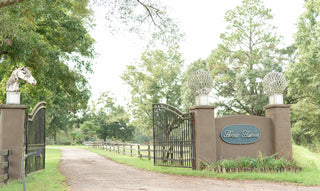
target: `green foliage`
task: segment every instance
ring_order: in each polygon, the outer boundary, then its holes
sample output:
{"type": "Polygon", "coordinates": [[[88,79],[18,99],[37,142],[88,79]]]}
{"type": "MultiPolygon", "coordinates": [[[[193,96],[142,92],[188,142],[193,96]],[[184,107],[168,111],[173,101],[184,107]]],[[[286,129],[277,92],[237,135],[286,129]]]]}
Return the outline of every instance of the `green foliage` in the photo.
{"type": "Polygon", "coordinates": [[[152,142],[153,136],[149,135],[151,136],[148,136],[142,133],[139,128],[136,128],[135,131],[134,138],[133,142],[135,143],[142,144],[148,142],[152,142]]]}
{"type": "Polygon", "coordinates": [[[95,139],[95,135],[98,128],[94,123],[95,122],[89,121],[85,121],[84,123],[80,125],[80,128],[82,132],[84,140],[87,141],[94,141],[95,139]]]}
{"type": "Polygon", "coordinates": [[[83,135],[77,128],[76,130],[70,133],[70,137],[72,138],[72,142],[73,141],[77,144],[81,144],[83,139],[83,135]]]}
{"type": "Polygon", "coordinates": [[[98,111],[92,110],[92,119],[98,127],[97,132],[98,137],[106,141],[106,139],[118,140],[126,142],[127,141],[131,141],[133,138],[135,127],[129,124],[129,115],[125,110],[123,106],[115,104],[115,99],[113,98],[111,93],[107,91],[107,92],[102,93],[98,100],[97,104],[101,106],[98,111]]]}
{"type": "Polygon", "coordinates": [[[316,169],[320,170],[320,153],[311,152],[310,150],[301,146],[293,145],[293,156],[298,165],[304,167],[302,168],[311,169],[316,169]]]}
{"type": "Polygon", "coordinates": [[[308,145],[315,144],[319,141],[320,129],[318,128],[320,123],[319,106],[313,102],[311,98],[306,98],[299,100],[297,103],[292,105],[291,110],[291,116],[292,130],[291,128],[292,136],[293,138],[295,143],[301,145],[299,144],[308,145]]]}
{"type": "Polygon", "coordinates": [[[296,34],[295,44],[298,52],[296,60],[290,64],[285,74],[287,79],[288,87],[288,91],[287,95],[292,104],[294,104],[291,109],[292,130],[294,141],[298,144],[308,145],[309,144],[317,144],[319,141],[320,131],[319,127],[320,121],[319,115],[320,111],[320,75],[319,77],[320,69],[320,25],[320,1],[308,0],[305,3],[305,12],[299,17],[298,26],[298,30],[296,34]]]}
{"type": "Polygon", "coordinates": [[[220,38],[222,42],[218,46],[212,53],[207,61],[212,67],[212,74],[214,78],[214,84],[215,96],[220,100],[216,104],[222,108],[222,114],[239,114],[264,115],[263,106],[267,104],[267,96],[263,93],[262,80],[265,75],[272,71],[281,71],[284,57],[278,49],[276,48],[280,41],[279,38],[273,31],[275,27],[271,25],[272,17],[270,9],[265,8],[261,0],[243,0],[241,6],[237,6],[234,10],[227,11],[225,15],[225,20],[228,25],[225,33],[220,34],[220,38]]]}
{"type": "Polygon", "coordinates": [[[180,107],[181,103],[180,86],[181,88],[181,78],[182,60],[177,48],[179,47],[174,48],[170,47],[167,51],[157,50],[144,52],[139,62],[133,65],[128,65],[127,70],[123,73],[122,78],[131,88],[131,103],[130,107],[134,118],[133,124],[137,127],[141,128],[141,130],[150,134],[150,130],[152,129],[152,103],[164,103],[179,107],[180,107]]]}
{"type": "Polygon", "coordinates": [[[31,86],[22,82],[20,86],[21,98],[22,103],[31,107],[41,100],[47,102],[47,118],[46,120],[49,134],[55,137],[58,130],[64,130],[69,126],[72,115],[85,108],[89,99],[90,95],[87,79],[83,76],[83,72],[91,72],[91,65],[90,60],[93,56],[93,40],[90,36],[87,30],[91,16],[91,11],[87,6],[89,1],[55,0],[51,1],[47,0],[36,0],[32,1],[26,1],[2,8],[0,14],[0,89],[2,90],[0,96],[1,103],[4,103],[5,97],[5,85],[13,70],[21,66],[25,66],[30,68],[32,74],[38,82],[36,86],[31,86]]]}
{"type": "Polygon", "coordinates": [[[226,167],[224,168],[228,171],[231,169],[240,168],[238,169],[245,168],[249,168],[256,169],[260,170],[266,168],[274,170],[281,170],[279,169],[287,167],[294,168],[300,168],[300,166],[294,161],[289,161],[283,158],[278,159],[276,158],[276,154],[269,156],[264,156],[260,153],[258,157],[256,158],[249,158],[243,157],[238,159],[232,160],[223,160],[213,163],[209,165],[208,170],[211,170],[219,166],[222,167],[226,167]]]}

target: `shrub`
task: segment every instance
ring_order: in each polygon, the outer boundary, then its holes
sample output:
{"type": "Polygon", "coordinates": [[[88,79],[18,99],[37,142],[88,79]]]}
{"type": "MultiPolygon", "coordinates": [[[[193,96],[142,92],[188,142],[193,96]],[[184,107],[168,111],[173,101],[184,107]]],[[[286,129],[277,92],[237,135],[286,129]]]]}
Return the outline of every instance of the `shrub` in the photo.
{"type": "Polygon", "coordinates": [[[259,170],[263,170],[267,167],[267,170],[277,171],[279,172],[281,168],[284,169],[284,168],[297,169],[301,169],[301,167],[299,167],[295,161],[289,161],[283,158],[277,159],[276,158],[276,154],[269,156],[263,156],[260,152],[259,155],[256,159],[252,158],[247,158],[243,157],[235,160],[223,160],[209,164],[211,165],[207,164],[206,165],[207,168],[202,168],[205,169],[211,170],[219,167],[223,167],[228,171],[232,170],[233,169],[248,169],[248,168],[252,170],[254,169],[259,170]]]}

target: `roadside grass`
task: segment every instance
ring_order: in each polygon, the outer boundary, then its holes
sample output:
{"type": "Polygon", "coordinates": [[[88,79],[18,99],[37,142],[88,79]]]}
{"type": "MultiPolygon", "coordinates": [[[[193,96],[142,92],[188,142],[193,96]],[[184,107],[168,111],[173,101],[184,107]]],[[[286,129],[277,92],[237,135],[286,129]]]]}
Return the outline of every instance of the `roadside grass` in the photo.
{"type": "Polygon", "coordinates": [[[247,180],[264,180],[274,182],[287,182],[298,183],[298,184],[311,186],[316,185],[320,185],[320,154],[311,152],[307,149],[300,146],[293,145],[293,155],[294,159],[299,165],[303,167],[302,171],[297,173],[288,172],[276,173],[243,172],[235,173],[225,173],[227,174],[212,172],[207,170],[201,171],[195,171],[189,168],[177,168],[158,166],[154,166],[153,161],[144,158],[140,159],[136,157],[132,157],[125,155],[107,151],[105,150],[87,147],[80,147],[96,153],[100,155],[104,156],[116,162],[129,165],[139,169],[145,169],[149,171],[153,171],[163,173],[178,175],[193,176],[197,177],[218,178],[226,179],[247,180]]]}
{"type": "MultiPolygon", "coordinates": [[[[40,172],[34,173],[31,174],[26,177],[26,190],[39,191],[67,191],[67,184],[64,182],[66,178],[60,172],[58,168],[60,163],[60,160],[62,155],[60,149],[48,148],[46,148],[46,166],[45,170],[40,172]]],[[[22,180],[17,180],[13,181],[10,181],[7,185],[1,184],[0,185],[0,190],[3,191],[19,191],[23,190],[22,180]]]]}

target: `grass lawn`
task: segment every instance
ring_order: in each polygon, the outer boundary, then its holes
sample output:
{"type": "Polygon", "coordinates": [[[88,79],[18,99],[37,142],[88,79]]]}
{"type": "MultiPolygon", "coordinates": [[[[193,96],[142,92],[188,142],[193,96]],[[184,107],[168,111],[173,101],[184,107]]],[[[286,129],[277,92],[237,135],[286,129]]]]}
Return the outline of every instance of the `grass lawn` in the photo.
{"type": "Polygon", "coordinates": [[[220,173],[216,173],[209,171],[195,171],[191,169],[185,168],[162,167],[158,166],[153,166],[153,161],[144,158],[140,159],[136,157],[132,157],[124,155],[106,151],[101,149],[97,149],[86,147],[81,147],[111,159],[117,162],[133,166],[140,169],[145,169],[150,171],[154,171],[162,173],[191,176],[216,178],[233,179],[243,180],[247,179],[256,180],[262,180],[278,182],[289,182],[298,183],[302,185],[320,185],[320,154],[310,152],[308,149],[299,146],[293,145],[293,152],[294,158],[303,168],[302,172],[296,173],[287,172],[285,173],[254,173],[250,172],[236,173],[228,173],[224,174],[220,173]]]}
{"type": "MultiPolygon", "coordinates": [[[[29,175],[26,178],[26,190],[35,191],[68,191],[67,186],[65,182],[64,182],[66,178],[60,173],[58,167],[60,162],[61,154],[62,156],[60,149],[47,148],[46,151],[46,167],[45,171],[43,171],[29,175]]],[[[3,191],[19,191],[23,190],[23,186],[21,180],[10,181],[7,185],[1,184],[0,185],[0,190],[3,191]]]]}

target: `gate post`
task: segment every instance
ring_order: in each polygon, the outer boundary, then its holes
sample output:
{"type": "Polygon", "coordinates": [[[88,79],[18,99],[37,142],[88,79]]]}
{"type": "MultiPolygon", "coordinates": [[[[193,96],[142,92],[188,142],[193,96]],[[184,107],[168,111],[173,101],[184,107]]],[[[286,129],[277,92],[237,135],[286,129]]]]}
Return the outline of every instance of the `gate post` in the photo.
{"type": "Polygon", "coordinates": [[[10,149],[9,174],[9,179],[21,179],[21,166],[20,166],[23,155],[24,130],[25,115],[25,111],[28,106],[22,105],[7,104],[9,105],[0,105],[1,114],[0,121],[0,150],[6,149],[10,149]]]}
{"type": "Polygon", "coordinates": [[[280,104],[275,104],[271,105],[268,105],[264,107],[265,109],[266,117],[272,119],[273,126],[274,130],[274,153],[277,153],[277,158],[281,158],[282,157],[291,160],[292,158],[292,146],[291,137],[290,116],[290,105],[280,104]]]}
{"type": "Polygon", "coordinates": [[[210,163],[216,161],[216,140],[215,123],[214,112],[215,106],[212,106],[207,105],[203,106],[196,106],[189,108],[192,113],[193,111],[194,121],[193,127],[194,129],[194,143],[195,155],[194,157],[196,162],[195,165],[195,169],[200,170],[201,166],[201,162],[210,163]]]}

